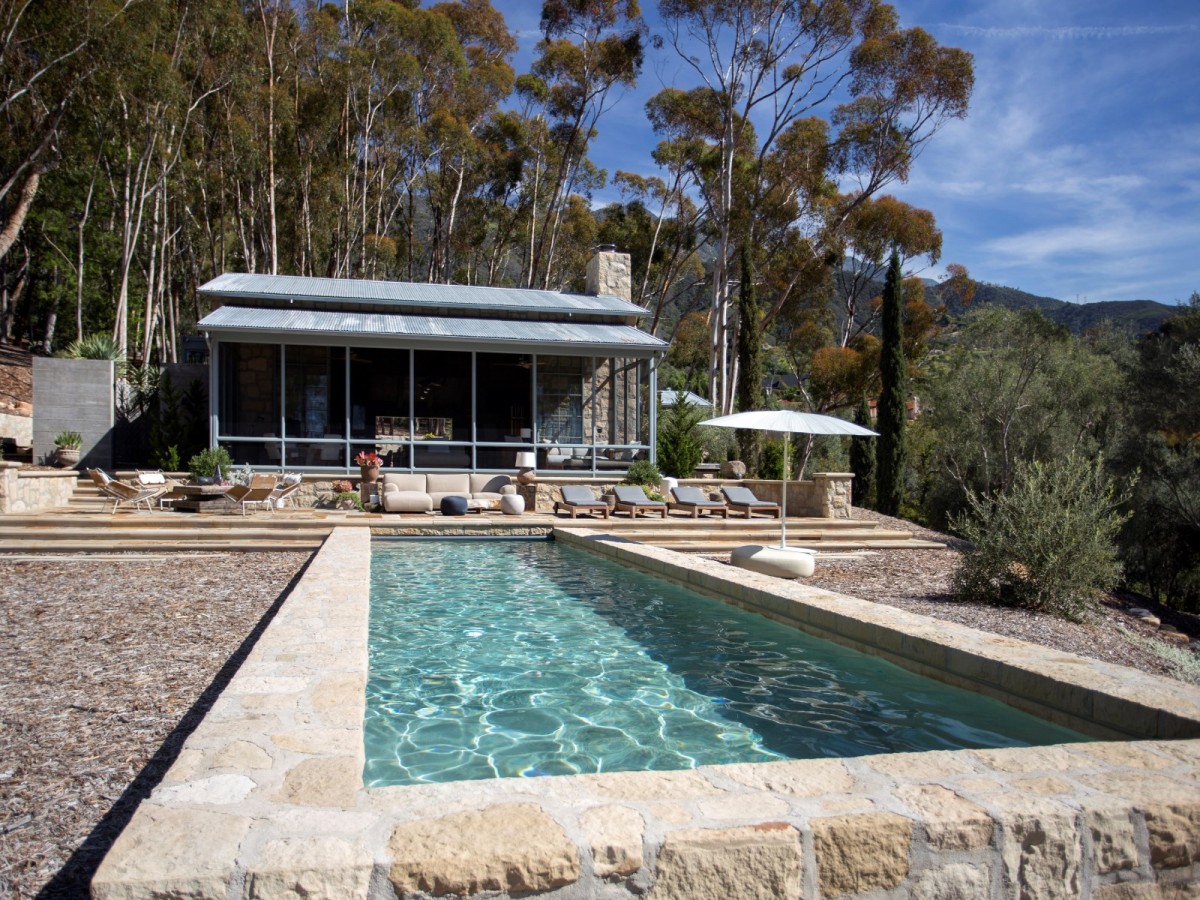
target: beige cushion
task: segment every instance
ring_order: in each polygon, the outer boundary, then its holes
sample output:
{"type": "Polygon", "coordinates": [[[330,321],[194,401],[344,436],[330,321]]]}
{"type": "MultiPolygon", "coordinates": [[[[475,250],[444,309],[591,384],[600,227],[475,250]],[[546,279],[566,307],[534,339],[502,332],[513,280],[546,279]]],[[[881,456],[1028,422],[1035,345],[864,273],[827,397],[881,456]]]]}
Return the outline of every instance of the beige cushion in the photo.
{"type": "Polygon", "coordinates": [[[382,476],[386,490],[388,485],[394,485],[397,490],[404,491],[427,492],[426,474],[400,473],[389,473],[382,476]]]}
{"type": "Polygon", "coordinates": [[[474,473],[469,475],[471,496],[475,498],[498,500],[501,495],[516,494],[516,488],[508,475],[491,475],[484,473],[474,473]]]}
{"type": "Polygon", "coordinates": [[[427,492],[436,498],[448,495],[458,495],[467,497],[471,494],[470,477],[467,473],[429,473],[424,476],[427,481],[426,488],[427,492]]]}
{"type": "Polygon", "coordinates": [[[385,512],[407,512],[428,513],[433,511],[433,503],[429,495],[423,492],[415,491],[406,491],[397,489],[389,490],[385,487],[385,493],[381,496],[385,512]]]}

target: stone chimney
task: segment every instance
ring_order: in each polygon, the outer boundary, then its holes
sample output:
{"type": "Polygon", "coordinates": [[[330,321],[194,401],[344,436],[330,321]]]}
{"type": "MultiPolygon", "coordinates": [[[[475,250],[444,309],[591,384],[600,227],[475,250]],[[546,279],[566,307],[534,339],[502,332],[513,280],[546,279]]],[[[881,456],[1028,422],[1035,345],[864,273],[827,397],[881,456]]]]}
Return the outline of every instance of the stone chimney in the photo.
{"type": "Polygon", "coordinates": [[[632,301],[632,278],[630,254],[617,252],[615,245],[608,244],[599,246],[596,253],[588,262],[586,276],[586,293],[594,295],[613,295],[628,301],[632,301]]]}

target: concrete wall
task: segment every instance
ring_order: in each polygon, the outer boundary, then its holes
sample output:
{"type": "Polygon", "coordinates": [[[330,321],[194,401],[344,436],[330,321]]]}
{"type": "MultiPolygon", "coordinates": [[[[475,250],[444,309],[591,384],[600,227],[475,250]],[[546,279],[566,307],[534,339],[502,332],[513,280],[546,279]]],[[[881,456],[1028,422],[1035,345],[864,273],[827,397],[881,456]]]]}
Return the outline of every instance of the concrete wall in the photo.
{"type": "Polygon", "coordinates": [[[83,438],[79,467],[111,467],[113,458],[114,396],[114,364],[109,361],[33,357],[33,457],[35,463],[42,463],[55,450],[54,438],[63,431],[77,431],[83,438]]]}

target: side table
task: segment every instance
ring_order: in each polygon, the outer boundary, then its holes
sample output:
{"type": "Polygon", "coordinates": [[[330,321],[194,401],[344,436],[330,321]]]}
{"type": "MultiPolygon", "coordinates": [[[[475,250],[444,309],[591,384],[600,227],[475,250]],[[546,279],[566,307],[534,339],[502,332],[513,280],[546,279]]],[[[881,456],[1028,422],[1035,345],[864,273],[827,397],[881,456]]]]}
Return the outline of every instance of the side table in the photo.
{"type": "Polygon", "coordinates": [[[531,484],[516,484],[517,496],[523,497],[524,505],[524,510],[531,512],[537,512],[537,486],[535,482],[531,484]]]}

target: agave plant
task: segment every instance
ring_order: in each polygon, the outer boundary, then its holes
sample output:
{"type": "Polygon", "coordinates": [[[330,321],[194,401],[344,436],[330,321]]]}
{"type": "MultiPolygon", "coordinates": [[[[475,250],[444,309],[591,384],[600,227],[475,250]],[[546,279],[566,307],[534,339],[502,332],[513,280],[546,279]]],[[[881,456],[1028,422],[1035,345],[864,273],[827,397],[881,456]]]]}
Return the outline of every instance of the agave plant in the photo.
{"type": "Polygon", "coordinates": [[[95,333],[75,340],[63,351],[62,355],[67,358],[99,360],[107,360],[115,362],[118,375],[123,375],[126,367],[126,359],[116,339],[107,333],[95,333]]]}

